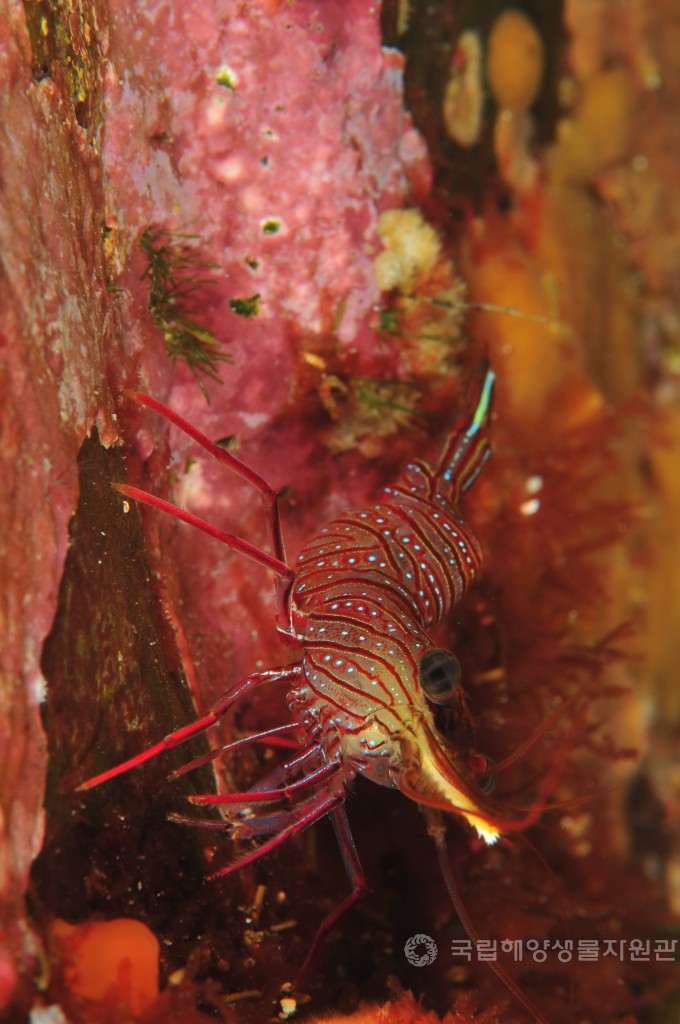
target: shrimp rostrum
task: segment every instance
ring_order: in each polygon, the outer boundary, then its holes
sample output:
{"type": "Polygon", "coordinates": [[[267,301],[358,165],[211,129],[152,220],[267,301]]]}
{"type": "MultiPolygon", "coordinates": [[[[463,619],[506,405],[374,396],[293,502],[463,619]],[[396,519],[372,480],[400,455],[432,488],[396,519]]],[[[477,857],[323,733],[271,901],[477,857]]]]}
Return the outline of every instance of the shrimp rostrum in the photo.
{"type": "MultiPolygon", "coordinates": [[[[481,546],[459,512],[461,497],[473,483],[491,452],[488,432],[495,375],[488,367],[476,378],[465,415],[460,418],[435,466],[415,460],[374,506],[345,512],[305,545],[294,569],[286,561],[277,494],[263,478],[155,399],[137,392],[135,400],[166,418],[261,493],[271,551],[267,552],[133,486],[115,485],[121,493],[201,529],[276,574],[276,622],[283,640],[300,654],[297,664],[253,673],[218,700],[206,714],[135,757],[85,782],[79,789],[89,789],[139,765],[213,725],[239,700],[267,682],[284,681],[292,720],[262,734],[213,750],[179,769],[175,776],[250,741],[292,733],[306,737],[300,751],[246,792],[189,797],[195,805],[219,807],[221,818],[210,820],[174,815],[177,822],[227,831],[235,839],[254,839],[260,843],[211,877],[221,877],[251,863],[328,814],[331,819],[351,885],[350,894],[324,919],[300,975],[304,975],[323,936],[362,895],[366,884],[343,807],[348,787],[358,774],[382,786],[398,789],[423,808],[449,891],[463,923],[473,939],[477,934],[460,902],[444,846],[443,812],[462,818],[489,844],[502,833],[526,826],[526,821],[505,821],[486,794],[491,773],[486,759],[468,750],[456,750],[435,727],[434,713],[439,705],[462,705],[460,664],[452,653],[435,647],[429,633],[463,596],[481,566],[481,546]]],[[[537,1021],[545,1020],[499,964],[490,964],[537,1021]]]]}

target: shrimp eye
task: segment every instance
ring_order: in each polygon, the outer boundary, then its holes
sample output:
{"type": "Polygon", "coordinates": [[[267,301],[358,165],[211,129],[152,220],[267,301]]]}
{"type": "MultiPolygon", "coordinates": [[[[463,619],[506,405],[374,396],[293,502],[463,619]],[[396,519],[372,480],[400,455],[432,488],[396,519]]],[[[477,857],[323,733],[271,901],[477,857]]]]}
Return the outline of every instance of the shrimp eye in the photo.
{"type": "Polygon", "coordinates": [[[460,685],[461,669],[459,662],[451,653],[440,649],[434,649],[429,651],[421,658],[419,666],[419,677],[421,686],[427,698],[432,702],[438,704],[444,704],[449,702],[456,688],[460,685]]]}

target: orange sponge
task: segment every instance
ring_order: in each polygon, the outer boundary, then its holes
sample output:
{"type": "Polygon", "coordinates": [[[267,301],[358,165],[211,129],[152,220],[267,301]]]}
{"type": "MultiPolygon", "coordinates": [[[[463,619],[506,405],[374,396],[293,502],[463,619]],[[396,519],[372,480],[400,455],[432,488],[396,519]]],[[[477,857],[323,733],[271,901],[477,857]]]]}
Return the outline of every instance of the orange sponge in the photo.
{"type": "Polygon", "coordinates": [[[65,980],[68,990],[74,997],[100,1004],[126,1006],[133,1017],[141,1014],[158,996],[159,962],[159,945],[157,939],[142,922],[132,919],[118,919],[73,926],[57,920],[52,927],[52,934],[61,945],[65,967],[65,980]]]}

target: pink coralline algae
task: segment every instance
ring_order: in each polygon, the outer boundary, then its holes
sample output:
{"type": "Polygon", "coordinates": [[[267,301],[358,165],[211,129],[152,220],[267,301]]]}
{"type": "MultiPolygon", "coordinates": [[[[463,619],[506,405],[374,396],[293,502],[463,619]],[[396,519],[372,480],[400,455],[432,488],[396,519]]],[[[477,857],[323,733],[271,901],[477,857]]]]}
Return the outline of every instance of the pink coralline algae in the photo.
{"type": "Polygon", "coordinates": [[[403,108],[401,91],[402,55],[380,48],[375,10],[358,3],[338,16],[337,5],[299,5],[266,10],[252,4],[243,16],[225,18],[216,4],[196,2],[183,8],[164,3],[146,5],[136,13],[136,32],[112,47],[106,85],[108,115],[105,147],[109,200],[124,227],[153,223],[199,233],[205,255],[224,268],[223,298],[261,293],[261,312],[256,325],[244,326],[227,314],[220,329],[236,357],[247,350],[244,369],[257,370],[257,352],[268,358],[290,349],[290,332],[312,344],[332,329],[344,346],[356,345],[356,336],[377,298],[367,246],[374,245],[379,210],[403,204],[407,195],[428,184],[426,153],[403,108]],[[164,41],[149,60],[149,39],[164,41]],[[175,41],[186,34],[192,44],[179,50],[175,41]],[[190,38],[197,25],[202,26],[200,41],[190,38]]]}

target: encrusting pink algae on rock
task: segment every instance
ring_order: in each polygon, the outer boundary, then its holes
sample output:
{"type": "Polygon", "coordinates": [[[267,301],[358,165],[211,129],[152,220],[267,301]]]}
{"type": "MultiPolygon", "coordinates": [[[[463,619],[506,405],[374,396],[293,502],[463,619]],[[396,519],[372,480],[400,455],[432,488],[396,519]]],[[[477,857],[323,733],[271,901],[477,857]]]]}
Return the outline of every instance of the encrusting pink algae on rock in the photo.
{"type": "MultiPolygon", "coordinates": [[[[3,270],[0,276],[0,404],[2,408],[0,535],[2,598],[2,676],[0,694],[0,962],[0,1014],[7,1009],[23,976],[32,977],[39,958],[39,944],[26,920],[24,899],[31,862],[40,849],[43,827],[43,799],[47,752],[39,708],[45,697],[45,682],[40,663],[42,645],[53,621],[67,544],[67,524],[77,499],[77,452],[87,430],[96,420],[103,440],[110,445],[117,438],[106,374],[123,349],[112,328],[100,234],[103,195],[96,141],[97,126],[78,123],[65,74],[55,65],[53,76],[42,75],[32,61],[32,49],[22,6],[5,3],[0,14],[0,250],[3,270]]],[[[73,26],[73,52],[83,43],[80,26],[73,26]]],[[[93,61],[91,88],[96,92],[98,61],[93,61]]]]}

